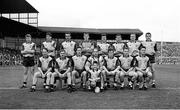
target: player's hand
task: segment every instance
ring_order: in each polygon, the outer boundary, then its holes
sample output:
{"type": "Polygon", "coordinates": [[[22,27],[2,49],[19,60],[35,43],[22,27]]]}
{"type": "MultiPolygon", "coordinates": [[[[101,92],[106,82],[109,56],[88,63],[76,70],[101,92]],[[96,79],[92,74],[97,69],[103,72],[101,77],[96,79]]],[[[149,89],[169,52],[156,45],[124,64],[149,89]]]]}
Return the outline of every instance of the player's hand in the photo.
{"type": "Polygon", "coordinates": [[[151,52],[151,55],[155,55],[155,52],[151,52]]]}
{"type": "Polygon", "coordinates": [[[42,74],[42,78],[45,78],[45,74],[42,74]]]}

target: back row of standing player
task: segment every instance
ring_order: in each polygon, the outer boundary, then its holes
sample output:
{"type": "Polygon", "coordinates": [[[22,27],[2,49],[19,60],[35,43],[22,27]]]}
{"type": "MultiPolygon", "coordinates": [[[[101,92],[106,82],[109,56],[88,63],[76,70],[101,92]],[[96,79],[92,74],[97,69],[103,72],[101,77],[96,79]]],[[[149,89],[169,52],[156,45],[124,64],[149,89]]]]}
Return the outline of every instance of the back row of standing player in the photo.
{"type": "MultiPolygon", "coordinates": [[[[124,76],[131,75],[129,82],[130,87],[132,87],[133,79],[138,77],[138,75],[132,72],[130,72],[133,66],[133,62],[140,60],[144,60],[139,62],[141,63],[146,62],[147,64],[143,66],[149,66],[152,74],[152,87],[155,87],[155,72],[154,67],[156,51],[157,51],[156,42],[151,41],[151,33],[146,33],[146,41],[140,42],[136,40],[136,34],[131,34],[129,42],[123,44],[120,34],[116,35],[116,43],[112,44],[107,43],[106,39],[106,35],[102,35],[102,41],[95,43],[89,42],[89,34],[84,34],[84,41],[78,44],[71,40],[71,34],[65,34],[65,41],[61,43],[60,50],[60,57],[56,59],[55,58],[56,46],[56,42],[52,40],[52,36],[49,32],[46,35],[46,41],[42,42],[42,47],[44,48],[42,52],[43,56],[39,58],[38,69],[39,71],[32,75],[33,79],[33,85],[32,87],[34,91],[38,77],[46,77],[45,81],[47,90],[51,87],[53,90],[54,83],[54,79],[56,76],[63,77],[67,77],[68,88],[72,90],[75,85],[75,80],[77,76],[82,77],[82,87],[85,88],[87,80],[87,73],[92,73],[91,77],[93,77],[93,72],[97,69],[97,65],[101,67],[100,70],[100,88],[103,89],[108,85],[106,76],[111,75],[115,75],[114,85],[115,89],[118,86],[116,82],[119,76],[121,83],[122,89],[124,85],[124,76]],[[145,48],[146,57],[143,59],[135,56],[139,55],[139,49],[142,49],[142,55],[145,48]],[[148,65],[148,59],[150,63],[148,65]],[[55,66],[51,65],[54,63],[55,66]],[[136,60],[133,59],[136,57],[136,60]]],[[[27,33],[26,38],[26,42],[22,44],[22,49],[21,53],[22,53],[24,57],[23,64],[25,67],[24,80],[22,88],[26,87],[27,81],[27,74],[29,70],[33,74],[34,62],[34,53],[36,49],[36,45],[31,40],[31,35],[27,33]]],[[[141,73],[147,73],[143,71],[145,70],[141,70],[141,73]]],[[[143,83],[140,87],[140,90],[143,86],[143,83]]],[[[143,65],[142,63],[138,65],[143,65]]],[[[135,62],[134,65],[135,67],[135,62]]],[[[92,82],[94,81],[89,81],[92,82]]]]}

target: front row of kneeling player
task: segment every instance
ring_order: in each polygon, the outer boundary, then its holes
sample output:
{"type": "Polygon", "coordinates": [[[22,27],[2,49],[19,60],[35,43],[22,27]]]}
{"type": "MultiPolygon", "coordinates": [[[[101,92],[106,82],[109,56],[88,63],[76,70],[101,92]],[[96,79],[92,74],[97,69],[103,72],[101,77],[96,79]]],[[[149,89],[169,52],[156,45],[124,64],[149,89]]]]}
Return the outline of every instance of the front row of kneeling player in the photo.
{"type": "Polygon", "coordinates": [[[145,91],[148,87],[147,85],[150,81],[152,77],[152,74],[149,68],[150,66],[149,59],[145,54],[146,48],[142,46],[139,51],[139,55],[135,56],[130,56],[129,54],[129,50],[126,46],[123,50],[123,55],[119,57],[114,57],[114,52],[111,48],[108,52],[108,55],[103,57],[102,56],[98,54],[98,49],[94,49],[92,54],[88,59],[86,56],[82,55],[82,51],[81,47],[77,48],[76,55],[71,58],[66,57],[66,53],[62,50],[60,53],[60,57],[55,60],[51,60],[53,59],[48,55],[48,51],[45,49],[42,50],[42,54],[43,56],[39,58],[38,68],[38,72],[35,73],[33,79],[33,84],[31,88],[32,93],[36,90],[36,86],[37,80],[38,78],[42,78],[46,80],[45,83],[46,81],[45,89],[47,92],[54,91],[55,87],[55,83],[57,78],[65,78],[67,81],[68,88],[68,92],[72,92],[75,91],[76,78],[81,78],[81,86],[85,89],[94,90],[92,91],[99,92],[99,90],[102,90],[106,89],[109,85],[109,79],[112,75],[113,79],[113,86],[117,91],[119,82],[120,80],[120,87],[122,90],[125,86],[124,80],[126,76],[128,80],[128,86],[130,89],[134,89],[138,84],[140,90],[145,89],[145,91]]]}

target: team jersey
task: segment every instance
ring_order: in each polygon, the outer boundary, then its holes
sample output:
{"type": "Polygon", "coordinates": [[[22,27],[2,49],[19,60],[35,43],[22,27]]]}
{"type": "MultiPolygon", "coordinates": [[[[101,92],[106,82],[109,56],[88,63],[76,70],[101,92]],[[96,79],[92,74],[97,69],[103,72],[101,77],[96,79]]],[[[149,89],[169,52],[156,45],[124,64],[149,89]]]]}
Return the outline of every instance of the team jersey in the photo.
{"type": "MultiPolygon", "coordinates": [[[[32,43],[26,43],[26,42],[22,44],[22,48],[24,48],[21,50],[28,51],[26,52],[33,50],[37,49],[36,48],[36,47],[35,43],[31,42],[32,43]]],[[[31,52],[27,53],[24,53],[23,56],[26,57],[33,57],[34,55],[34,53],[29,53],[31,52]]]]}
{"type": "Polygon", "coordinates": [[[146,54],[150,55],[154,55],[157,50],[157,46],[156,42],[151,41],[151,42],[144,41],[143,43],[142,41],[142,45],[146,47],[146,54]]]}
{"type": "Polygon", "coordinates": [[[100,78],[100,73],[101,71],[100,70],[96,71],[91,70],[89,71],[90,73],[90,77],[92,80],[96,80],[96,79],[100,78]]]}
{"type": "Polygon", "coordinates": [[[132,67],[134,66],[134,62],[133,57],[129,56],[127,57],[121,56],[120,58],[119,56],[120,65],[123,70],[128,70],[132,67]]]}
{"type": "Polygon", "coordinates": [[[102,56],[96,57],[90,56],[87,61],[91,64],[89,65],[92,65],[94,61],[98,62],[98,65],[102,65],[103,63],[103,57],[102,56]]]}
{"type": "Polygon", "coordinates": [[[48,69],[52,67],[52,61],[51,63],[52,59],[51,57],[43,58],[45,57],[40,57],[38,63],[38,67],[40,67],[41,68],[43,72],[48,70],[48,69]]]}
{"type": "Polygon", "coordinates": [[[140,42],[128,42],[127,44],[129,48],[129,53],[131,56],[134,50],[135,50],[139,52],[139,48],[141,44],[140,42]]]}
{"type": "Polygon", "coordinates": [[[104,52],[105,53],[109,52],[108,51],[108,47],[109,49],[110,44],[107,43],[97,42],[97,46],[99,47],[100,51],[104,52]]]}
{"type": "Polygon", "coordinates": [[[76,43],[73,41],[64,41],[62,44],[63,49],[64,49],[68,56],[73,56],[75,53],[75,49],[76,43]]]}
{"type": "Polygon", "coordinates": [[[113,45],[115,49],[115,52],[119,52],[123,53],[123,48],[125,44],[123,43],[114,43],[113,45]]]}
{"type": "Polygon", "coordinates": [[[84,69],[87,58],[87,57],[83,55],[81,56],[76,56],[76,55],[72,57],[72,59],[74,63],[73,62],[74,66],[74,69],[81,70],[83,70],[84,69]]]}
{"type": "Polygon", "coordinates": [[[109,58],[107,55],[104,59],[104,66],[105,66],[107,70],[113,71],[114,70],[118,67],[119,63],[118,62],[118,58],[117,57],[109,58]]]}
{"type": "Polygon", "coordinates": [[[72,61],[68,58],[67,57],[64,59],[58,58],[56,59],[56,63],[55,68],[60,70],[61,71],[65,71],[69,68],[67,67],[72,67],[72,61]]]}
{"type": "Polygon", "coordinates": [[[147,56],[143,57],[137,56],[136,59],[136,67],[141,68],[139,69],[144,70],[148,67],[149,67],[149,62],[150,64],[149,59],[147,56]]]}
{"type": "Polygon", "coordinates": [[[53,56],[55,56],[55,54],[56,42],[52,40],[51,42],[44,41],[42,44],[44,48],[46,48],[48,51],[48,55],[53,56]]]}
{"type": "Polygon", "coordinates": [[[3,60],[3,54],[0,53],[0,62],[4,61],[3,60]]]}
{"type": "Polygon", "coordinates": [[[83,41],[81,44],[82,49],[85,50],[92,50],[94,48],[93,44],[89,41],[83,41]]]}

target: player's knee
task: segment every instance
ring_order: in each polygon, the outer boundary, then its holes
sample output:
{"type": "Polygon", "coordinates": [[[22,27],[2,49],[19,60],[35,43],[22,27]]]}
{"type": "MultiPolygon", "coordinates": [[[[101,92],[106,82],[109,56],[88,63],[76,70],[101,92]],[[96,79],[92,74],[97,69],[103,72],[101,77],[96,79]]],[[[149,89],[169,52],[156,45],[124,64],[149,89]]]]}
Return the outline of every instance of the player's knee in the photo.
{"type": "Polygon", "coordinates": [[[124,77],[125,73],[124,75],[124,72],[121,71],[120,73],[120,77],[124,77]]]}
{"type": "Polygon", "coordinates": [[[92,87],[96,87],[96,83],[97,82],[93,81],[90,83],[92,87]]]}
{"type": "Polygon", "coordinates": [[[150,79],[152,77],[152,73],[150,72],[147,73],[147,74],[150,79]]]}
{"type": "Polygon", "coordinates": [[[72,76],[75,76],[77,72],[74,70],[72,72],[72,76]]]}
{"type": "Polygon", "coordinates": [[[40,72],[35,72],[34,75],[34,77],[38,77],[39,73],[40,72]]]}
{"type": "Polygon", "coordinates": [[[51,77],[55,77],[57,73],[55,72],[54,71],[51,75],[51,77]]]}
{"type": "Polygon", "coordinates": [[[86,77],[87,73],[86,71],[83,71],[82,74],[83,77],[86,77]]]}
{"type": "Polygon", "coordinates": [[[68,72],[67,75],[68,78],[72,77],[71,76],[71,72],[68,72]]]}
{"type": "Polygon", "coordinates": [[[137,73],[138,77],[143,77],[143,73],[139,71],[137,73]]]}
{"type": "Polygon", "coordinates": [[[103,76],[106,75],[106,71],[104,70],[101,72],[103,76]]]}
{"type": "Polygon", "coordinates": [[[52,73],[53,72],[48,72],[47,75],[47,77],[51,77],[52,73]]]}

